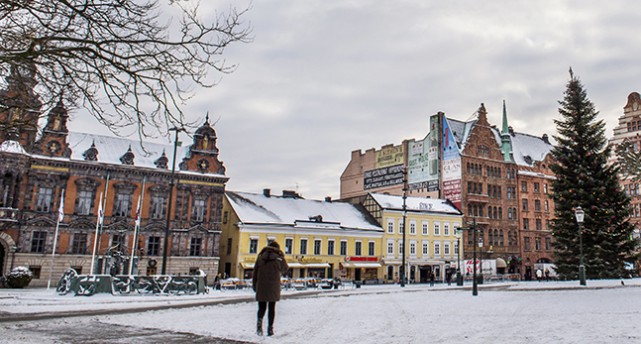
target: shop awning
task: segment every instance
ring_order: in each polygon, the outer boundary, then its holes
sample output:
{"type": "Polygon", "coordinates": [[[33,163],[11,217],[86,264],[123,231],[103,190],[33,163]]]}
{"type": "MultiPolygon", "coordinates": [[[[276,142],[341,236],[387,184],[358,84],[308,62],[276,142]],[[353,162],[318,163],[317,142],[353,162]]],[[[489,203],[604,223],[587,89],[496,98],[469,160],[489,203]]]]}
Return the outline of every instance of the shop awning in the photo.
{"type": "Polygon", "coordinates": [[[331,266],[327,263],[307,263],[307,264],[296,262],[287,263],[290,268],[326,268],[331,266]]]}
{"type": "Polygon", "coordinates": [[[380,263],[376,262],[354,262],[352,263],[348,263],[342,264],[346,267],[357,268],[378,268],[382,266],[380,263]]]}
{"type": "Polygon", "coordinates": [[[304,267],[309,268],[324,268],[329,267],[331,266],[327,263],[310,263],[306,264],[303,264],[304,267]]]}
{"type": "Polygon", "coordinates": [[[243,269],[253,269],[254,267],[254,262],[241,262],[240,264],[243,269]]]}
{"type": "Polygon", "coordinates": [[[507,266],[507,265],[504,259],[500,258],[497,258],[496,261],[496,267],[499,268],[506,268],[507,266]]]}

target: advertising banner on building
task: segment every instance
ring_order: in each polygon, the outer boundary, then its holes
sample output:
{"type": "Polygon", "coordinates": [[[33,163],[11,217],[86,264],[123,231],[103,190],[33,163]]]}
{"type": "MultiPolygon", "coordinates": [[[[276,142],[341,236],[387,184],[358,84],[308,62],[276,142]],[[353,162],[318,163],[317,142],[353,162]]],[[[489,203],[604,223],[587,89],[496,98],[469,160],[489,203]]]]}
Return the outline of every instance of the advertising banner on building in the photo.
{"type": "Polygon", "coordinates": [[[442,180],[443,184],[442,197],[448,199],[456,206],[461,209],[462,190],[461,185],[462,176],[461,155],[457,144],[453,135],[450,130],[448,123],[447,118],[443,117],[443,132],[441,145],[442,149],[441,151],[443,163],[443,171],[442,180]]]}
{"type": "Polygon", "coordinates": [[[404,150],[402,145],[395,146],[391,146],[384,147],[379,151],[376,152],[376,159],[375,168],[378,169],[398,165],[404,165],[404,150]]]}
{"type": "Polygon", "coordinates": [[[363,184],[364,190],[375,189],[394,185],[403,184],[403,165],[397,165],[395,166],[386,167],[373,170],[365,171],[363,176],[364,176],[363,184]]]}
{"type": "Polygon", "coordinates": [[[438,139],[439,135],[438,128],[439,115],[433,115],[430,119],[430,131],[425,139],[417,141],[412,140],[409,144],[408,161],[408,181],[410,190],[421,189],[427,189],[427,191],[434,191],[438,190],[439,167],[439,158],[438,139]]]}

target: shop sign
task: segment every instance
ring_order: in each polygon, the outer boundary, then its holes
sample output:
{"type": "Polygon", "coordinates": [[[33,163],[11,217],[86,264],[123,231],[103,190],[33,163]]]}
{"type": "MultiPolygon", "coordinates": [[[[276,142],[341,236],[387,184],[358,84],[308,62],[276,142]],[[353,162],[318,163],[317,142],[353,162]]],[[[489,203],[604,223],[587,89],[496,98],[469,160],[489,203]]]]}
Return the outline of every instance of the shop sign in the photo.
{"type": "Polygon", "coordinates": [[[378,257],[372,257],[354,256],[347,256],[345,259],[346,262],[378,262],[378,257]]]}

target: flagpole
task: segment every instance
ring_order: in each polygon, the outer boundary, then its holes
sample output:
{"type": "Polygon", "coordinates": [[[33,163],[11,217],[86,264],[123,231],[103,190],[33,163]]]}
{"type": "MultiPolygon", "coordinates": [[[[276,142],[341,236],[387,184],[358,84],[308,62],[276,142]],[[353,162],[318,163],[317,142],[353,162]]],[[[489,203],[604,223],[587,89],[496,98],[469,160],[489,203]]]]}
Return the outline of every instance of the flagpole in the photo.
{"type": "Polygon", "coordinates": [[[139,197],[138,206],[136,212],[137,212],[134,230],[133,240],[131,253],[131,257],[129,263],[129,276],[133,275],[133,264],[135,253],[136,248],[138,241],[137,237],[141,222],[142,212],[141,207],[142,209],[142,203],[144,199],[144,195],[146,180],[145,176],[143,179],[141,195],[139,197]]]}
{"type": "Polygon", "coordinates": [[[103,196],[102,192],[101,192],[99,200],[99,206],[97,219],[95,231],[94,241],[92,253],[91,266],[90,275],[94,275],[95,259],[98,240],[98,235],[99,227],[102,222],[102,214],[104,210],[102,209],[103,196]]]}
{"type": "MultiPolygon", "coordinates": [[[[110,177],[109,171],[108,173],[107,171],[106,183],[105,181],[104,197],[102,203],[102,208],[103,212],[102,217],[100,220],[100,225],[97,232],[97,243],[97,247],[96,256],[100,256],[101,242],[101,236],[103,228],[104,220],[104,214],[106,211],[106,207],[108,192],[108,188],[110,177]]],[[[94,268],[92,265],[92,269],[94,268]]]]}
{"type": "Polygon", "coordinates": [[[64,217],[64,197],[65,189],[62,189],[61,194],[60,202],[57,216],[56,227],[54,237],[50,267],[49,278],[48,277],[47,289],[50,289],[53,272],[55,255],[59,230],[59,226],[60,222],[64,217]]]}

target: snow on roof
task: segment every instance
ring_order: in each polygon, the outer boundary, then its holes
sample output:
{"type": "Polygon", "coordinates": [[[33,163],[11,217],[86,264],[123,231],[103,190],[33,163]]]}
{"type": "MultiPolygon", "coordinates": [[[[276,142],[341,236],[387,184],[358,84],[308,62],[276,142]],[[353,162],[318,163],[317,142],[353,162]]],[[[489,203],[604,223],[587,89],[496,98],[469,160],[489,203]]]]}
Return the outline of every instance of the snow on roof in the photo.
{"type": "MultiPolygon", "coordinates": [[[[120,158],[127,152],[130,146],[134,156],[134,166],[156,168],[154,161],[161,157],[164,150],[169,162],[169,168],[171,168],[173,153],[173,145],[167,145],[148,142],[144,142],[144,151],[140,141],[117,137],[112,137],[85,133],[69,132],[67,141],[72,151],[70,160],[84,160],[83,153],[89,149],[93,143],[98,151],[98,162],[113,164],[122,164],[120,158]]],[[[189,147],[186,147],[177,147],[176,164],[178,165],[187,154],[189,147]]]]}
{"type": "MultiPolygon", "coordinates": [[[[453,215],[462,215],[462,213],[454,206],[445,199],[441,199],[417,197],[406,197],[406,209],[412,211],[436,213],[441,213],[453,215]]],[[[384,194],[370,193],[371,196],[383,209],[402,210],[403,200],[402,196],[388,195],[384,194]]]]}
{"type": "Polygon", "coordinates": [[[472,128],[473,128],[476,123],[476,119],[471,120],[466,122],[447,117],[445,117],[449,127],[457,143],[461,152],[464,148],[466,143],[472,128]]]}
{"type": "Polygon", "coordinates": [[[26,152],[19,142],[10,140],[9,140],[2,142],[0,145],[0,152],[17,153],[23,154],[27,154],[26,152]]]}
{"type": "Polygon", "coordinates": [[[317,224],[328,223],[339,223],[342,228],[383,231],[381,227],[363,210],[352,204],[343,202],[331,202],[279,196],[266,196],[261,194],[227,191],[226,196],[241,222],[246,223],[295,225],[297,221],[310,221],[311,217],[321,215],[322,221],[317,224]]]}
{"type": "Polygon", "coordinates": [[[532,166],[535,161],[542,161],[548,153],[549,155],[554,147],[549,143],[545,142],[542,138],[515,132],[513,136],[510,136],[512,144],[513,160],[519,165],[532,166]]]}
{"type": "MultiPolygon", "coordinates": [[[[534,136],[528,134],[513,132],[510,137],[514,162],[519,165],[526,166],[532,166],[535,161],[542,161],[545,157],[553,149],[553,145],[544,141],[543,138],[534,136]]],[[[472,129],[476,124],[476,119],[465,122],[446,117],[449,126],[458,144],[461,151],[464,149],[472,129]]],[[[501,134],[498,128],[492,127],[492,132],[494,133],[495,139],[499,147],[502,145],[501,134]]]]}

